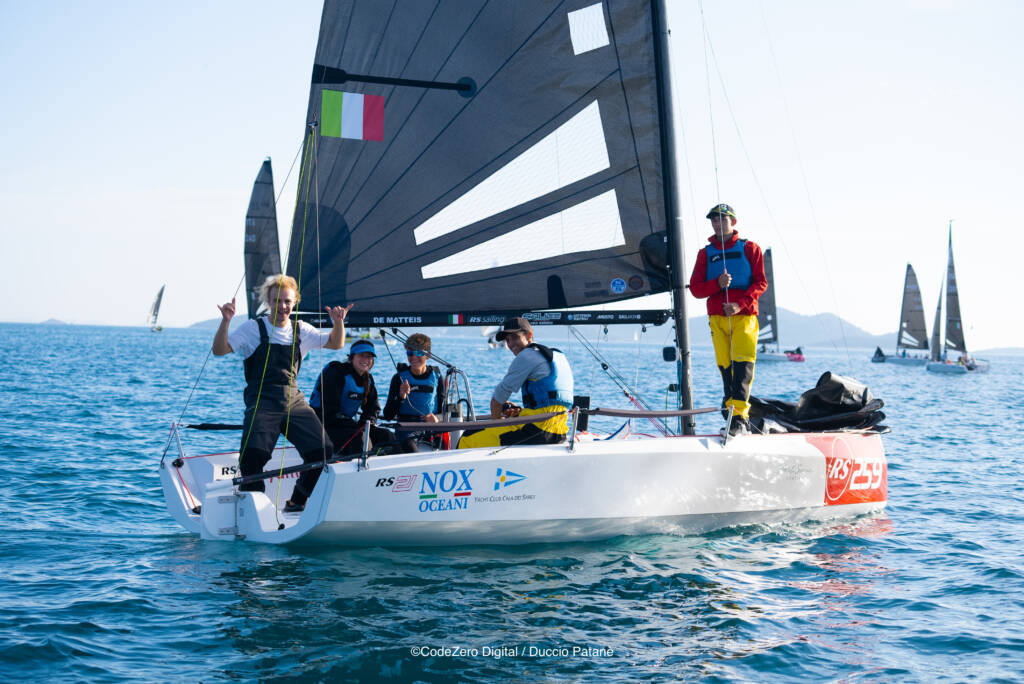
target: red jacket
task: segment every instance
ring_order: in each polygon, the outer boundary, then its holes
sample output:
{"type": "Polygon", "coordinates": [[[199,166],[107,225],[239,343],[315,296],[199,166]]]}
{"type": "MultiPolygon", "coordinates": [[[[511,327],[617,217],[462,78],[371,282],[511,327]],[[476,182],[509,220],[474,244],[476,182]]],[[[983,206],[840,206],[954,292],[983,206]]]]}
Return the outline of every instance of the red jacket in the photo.
{"type": "MultiPolygon", "coordinates": [[[[744,252],[750,264],[752,273],[750,286],[744,290],[730,288],[726,291],[719,287],[717,279],[707,280],[707,249],[700,249],[690,280],[689,288],[692,295],[698,298],[707,299],[707,315],[724,315],[723,304],[726,300],[726,292],[729,302],[739,304],[741,315],[758,315],[757,301],[767,288],[767,284],[761,248],[752,241],[746,240],[744,252]]],[[[721,250],[731,248],[740,237],[735,229],[724,247],[715,236],[707,238],[713,249],[721,250]]]]}

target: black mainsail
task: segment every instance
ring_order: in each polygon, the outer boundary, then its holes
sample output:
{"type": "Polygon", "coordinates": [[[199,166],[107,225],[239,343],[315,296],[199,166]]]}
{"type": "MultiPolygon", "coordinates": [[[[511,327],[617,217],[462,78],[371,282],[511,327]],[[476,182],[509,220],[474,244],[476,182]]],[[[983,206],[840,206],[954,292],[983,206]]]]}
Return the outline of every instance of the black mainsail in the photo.
{"type": "Polygon", "coordinates": [[[777,317],[773,271],[772,252],[770,247],[763,252],[763,260],[767,286],[765,291],[758,300],[758,321],[759,327],[758,342],[765,344],[778,344],[778,336],[777,317]]]}
{"type": "Polygon", "coordinates": [[[281,266],[271,160],[268,158],[263,162],[255,180],[245,220],[245,235],[244,252],[247,307],[249,318],[256,318],[260,309],[259,288],[267,277],[281,272],[281,266]]]}
{"type": "Polygon", "coordinates": [[[911,264],[907,263],[900,317],[900,324],[897,339],[897,352],[901,349],[915,350],[927,350],[929,346],[927,336],[925,317],[921,293],[916,274],[911,264]]]}
{"type": "Polygon", "coordinates": [[[435,2],[396,0],[387,10],[368,0],[327,0],[324,6],[309,99],[298,194],[286,270],[298,280],[303,311],[311,315],[329,304],[354,303],[350,325],[489,325],[512,313],[551,323],[663,322],[670,312],[550,311],[616,302],[658,292],[672,291],[683,408],[691,408],[681,231],[678,216],[665,3],[628,0],[546,0],[435,2]]]}
{"type": "Polygon", "coordinates": [[[948,249],[948,261],[945,288],[946,292],[945,349],[957,351],[966,354],[966,349],[964,335],[962,327],[958,293],[954,264],[950,226],[948,249]]]}
{"type": "Polygon", "coordinates": [[[304,311],[322,310],[322,304],[355,302],[350,321],[373,324],[405,312],[435,314],[410,323],[488,323],[473,314],[535,311],[614,302],[668,289],[664,271],[645,262],[639,243],[646,237],[665,243],[662,130],[652,9],[647,3],[529,0],[494,2],[476,0],[454,3],[398,0],[386,12],[368,0],[327,0],[324,6],[308,108],[308,127],[287,272],[299,280],[304,311]]]}

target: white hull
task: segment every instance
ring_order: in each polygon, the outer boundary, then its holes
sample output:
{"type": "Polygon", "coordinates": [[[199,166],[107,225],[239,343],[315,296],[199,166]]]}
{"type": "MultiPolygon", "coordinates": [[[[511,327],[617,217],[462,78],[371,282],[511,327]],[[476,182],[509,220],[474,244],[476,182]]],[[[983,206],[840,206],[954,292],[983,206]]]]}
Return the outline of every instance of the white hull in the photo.
{"type": "Polygon", "coordinates": [[[801,354],[797,354],[767,351],[757,352],[756,361],[759,362],[805,362],[805,357],[801,354]]]}
{"type": "Polygon", "coordinates": [[[989,370],[989,362],[981,360],[974,360],[974,368],[969,368],[964,365],[956,363],[948,363],[940,361],[929,361],[926,365],[926,370],[932,372],[950,374],[965,374],[977,372],[985,372],[989,370]]]}
{"type": "MultiPolygon", "coordinates": [[[[738,524],[832,518],[882,510],[886,504],[887,466],[879,434],[823,433],[736,437],[725,443],[717,436],[582,441],[571,452],[567,446],[526,446],[373,457],[362,471],[355,462],[331,464],[321,477],[303,514],[283,514],[278,508],[290,496],[294,479],[267,481],[267,492],[236,492],[231,483],[237,453],[164,461],[160,475],[170,513],[184,528],[207,539],[351,545],[438,545],[543,543],[600,540],[620,535],[700,533],[738,524]],[[191,512],[201,502],[201,515],[191,512]]],[[[289,448],[284,466],[298,464],[298,457],[289,448]]]]}
{"type": "Polygon", "coordinates": [[[873,357],[872,361],[883,362],[889,364],[912,366],[924,366],[929,363],[928,358],[902,357],[903,356],[892,355],[876,361],[873,357]]]}

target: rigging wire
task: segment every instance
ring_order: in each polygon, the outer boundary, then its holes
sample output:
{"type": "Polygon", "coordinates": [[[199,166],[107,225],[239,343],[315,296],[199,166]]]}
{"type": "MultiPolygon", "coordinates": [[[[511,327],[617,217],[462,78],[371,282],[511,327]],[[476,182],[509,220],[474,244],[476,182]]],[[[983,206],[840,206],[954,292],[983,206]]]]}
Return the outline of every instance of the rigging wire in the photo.
{"type": "MultiPolygon", "coordinates": [[[[178,419],[176,423],[180,423],[188,409],[192,398],[205,371],[205,369],[212,355],[212,346],[207,353],[191,389],[190,390],[178,419]]],[[[275,199],[275,208],[278,203],[294,167],[295,163],[302,151],[303,147],[303,143],[301,141],[299,147],[293,160],[292,165],[286,175],[281,187],[281,191],[275,199]]],[[[244,268],[241,277],[233,292],[232,299],[237,299],[237,295],[245,282],[246,274],[244,268]]],[[[164,449],[165,454],[170,445],[170,437],[164,449]]]]}
{"type": "MultiPolygon", "coordinates": [[[[744,155],[753,181],[772,226],[781,243],[787,259],[791,264],[795,263],[785,239],[768,201],[766,193],[758,175],[742,134],[735,112],[732,106],[707,25],[703,23],[708,48],[722,92],[723,97],[737,136],[737,141],[744,155]]],[[[806,177],[799,156],[799,148],[796,148],[797,158],[812,214],[813,224],[820,249],[824,260],[824,249],[817,221],[810,198],[806,177]]],[[[793,273],[815,315],[820,314],[811,296],[810,291],[800,275],[800,269],[793,268],[793,273]]],[[[781,79],[769,36],[770,54],[781,89],[781,79]]],[[[829,271],[826,267],[826,275],[833,301],[836,303],[835,290],[829,271]]],[[[849,361],[849,348],[844,328],[840,321],[841,331],[849,361]]],[[[795,134],[787,105],[786,112],[791,134],[795,141],[795,134]]],[[[716,162],[716,184],[717,182],[717,160],[716,162]]],[[[704,18],[702,13],[702,23],[704,18]]],[[[765,28],[767,34],[767,24],[765,28]]]]}
{"type": "MultiPolygon", "coordinates": [[[[640,397],[630,390],[628,382],[598,351],[575,326],[567,326],[585,350],[591,354],[608,376],[618,387],[632,404],[639,409],[643,410],[652,411],[652,407],[640,397]]],[[[670,432],[664,422],[651,417],[649,419],[664,436],[669,436],[670,432]]]]}
{"type": "MultiPolygon", "coordinates": [[[[800,152],[796,131],[793,125],[791,113],[778,64],[763,2],[760,4],[762,24],[768,44],[773,69],[779,88],[780,97],[789,130],[799,172],[811,215],[812,225],[825,273],[833,303],[837,312],[840,310],[834,285],[832,281],[831,270],[828,265],[812,195],[800,152]]],[[[842,318],[840,315],[839,324],[848,364],[852,365],[848,340],[842,318]]],[[[799,269],[793,269],[802,288],[807,295],[807,289],[799,275],[799,269]]],[[[783,246],[786,252],[787,258],[793,264],[793,260],[784,241],[783,246]]],[[[818,314],[813,302],[808,295],[812,308],[818,314]]]]}

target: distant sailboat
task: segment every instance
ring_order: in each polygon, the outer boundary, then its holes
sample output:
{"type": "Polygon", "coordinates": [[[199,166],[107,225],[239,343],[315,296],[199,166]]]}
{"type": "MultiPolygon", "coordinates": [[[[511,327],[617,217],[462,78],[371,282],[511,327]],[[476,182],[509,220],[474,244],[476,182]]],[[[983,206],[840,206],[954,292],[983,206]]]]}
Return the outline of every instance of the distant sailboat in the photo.
{"type": "Polygon", "coordinates": [[[932,337],[931,359],[926,365],[926,369],[932,372],[962,374],[977,371],[987,371],[989,365],[987,361],[972,358],[967,350],[961,320],[959,301],[954,265],[950,225],[947,270],[945,281],[945,335],[944,344],[940,343],[940,326],[942,319],[942,294],[940,290],[932,337]],[[950,350],[961,353],[955,361],[947,356],[950,350]]]}
{"type": "Polygon", "coordinates": [[[267,277],[282,272],[279,245],[272,170],[269,156],[262,164],[254,184],[245,220],[245,236],[244,253],[246,288],[246,299],[249,318],[255,318],[264,312],[260,299],[260,288],[267,277]]]}
{"type": "MultiPolygon", "coordinates": [[[[906,270],[899,326],[897,337],[896,354],[887,356],[878,346],[871,360],[876,363],[884,362],[902,365],[924,366],[928,360],[922,353],[912,357],[908,351],[920,351],[929,349],[922,298],[917,278],[912,265],[908,263],[906,270]]],[[[936,319],[935,334],[938,334],[938,319],[936,319]]]]}
{"type": "Polygon", "coordinates": [[[158,317],[163,295],[166,285],[162,285],[153,302],[146,321],[151,327],[151,332],[158,332],[162,331],[162,326],[158,325],[158,317]]]}
{"type": "Polygon", "coordinates": [[[765,273],[768,287],[758,300],[759,346],[757,353],[757,361],[786,361],[804,362],[805,358],[800,347],[793,350],[779,351],[779,341],[773,270],[772,254],[770,248],[765,251],[763,256],[765,273]]]}
{"type": "Polygon", "coordinates": [[[504,345],[496,339],[497,332],[501,329],[500,326],[488,326],[482,330],[481,335],[487,339],[487,347],[492,350],[501,348],[504,345]]]}

